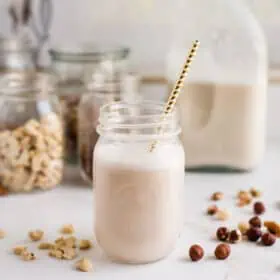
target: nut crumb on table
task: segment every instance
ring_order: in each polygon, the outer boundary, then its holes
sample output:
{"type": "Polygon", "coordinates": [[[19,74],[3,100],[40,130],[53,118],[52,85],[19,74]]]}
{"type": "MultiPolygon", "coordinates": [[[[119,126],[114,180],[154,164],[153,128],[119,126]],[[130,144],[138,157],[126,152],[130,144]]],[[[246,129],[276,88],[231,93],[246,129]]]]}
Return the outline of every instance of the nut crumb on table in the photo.
{"type": "Polygon", "coordinates": [[[62,234],[73,234],[75,232],[74,228],[72,224],[65,224],[67,225],[63,225],[60,231],[62,234]]]}
{"type": "Polygon", "coordinates": [[[86,258],[84,258],[80,259],[80,260],[76,262],[75,266],[77,270],[84,272],[88,272],[92,270],[93,268],[93,266],[90,260],[86,258]]]}
{"type": "Polygon", "coordinates": [[[25,261],[31,261],[36,259],[36,255],[32,252],[24,251],[21,255],[22,259],[25,261]]]}
{"type": "Polygon", "coordinates": [[[18,256],[22,255],[26,250],[27,252],[27,247],[25,246],[17,246],[13,248],[13,253],[16,255],[20,255],[18,256]]]}
{"type": "Polygon", "coordinates": [[[31,241],[39,241],[43,238],[44,234],[45,233],[41,230],[37,230],[33,231],[30,231],[28,234],[29,237],[31,241]]]}
{"type": "Polygon", "coordinates": [[[89,240],[80,240],[79,245],[80,250],[87,250],[93,247],[93,245],[91,241],[89,240]]]}
{"type": "Polygon", "coordinates": [[[226,210],[218,210],[216,214],[216,218],[219,220],[224,221],[229,219],[230,217],[230,212],[226,210]]]}
{"type": "Polygon", "coordinates": [[[44,243],[40,243],[38,246],[38,249],[43,250],[48,250],[53,249],[55,245],[51,243],[47,242],[42,242],[44,243]]]}

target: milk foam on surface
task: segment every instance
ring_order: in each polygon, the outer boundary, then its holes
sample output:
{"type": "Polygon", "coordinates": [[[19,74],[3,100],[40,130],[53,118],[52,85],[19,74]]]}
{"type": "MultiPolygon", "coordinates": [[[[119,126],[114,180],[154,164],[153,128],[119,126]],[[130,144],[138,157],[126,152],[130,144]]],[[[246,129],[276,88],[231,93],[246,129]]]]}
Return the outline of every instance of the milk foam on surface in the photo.
{"type": "Polygon", "coordinates": [[[94,152],[95,161],[101,162],[104,164],[115,164],[119,165],[128,166],[131,168],[152,169],[150,170],[159,169],[170,168],[170,166],[182,166],[184,159],[184,152],[182,146],[178,144],[173,144],[167,143],[163,141],[159,141],[156,147],[153,152],[149,152],[149,142],[144,141],[142,142],[133,142],[125,145],[124,150],[119,148],[119,146],[113,143],[104,144],[99,142],[97,144],[98,148],[94,152]]]}
{"type": "Polygon", "coordinates": [[[149,152],[147,142],[126,144],[122,147],[112,144],[103,144],[96,146],[95,155],[95,185],[96,213],[95,230],[97,241],[109,257],[118,262],[135,263],[145,263],[158,260],[168,255],[174,248],[182,226],[182,205],[181,201],[184,183],[184,154],[181,145],[164,143],[158,144],[154,152],[149,152]]]}

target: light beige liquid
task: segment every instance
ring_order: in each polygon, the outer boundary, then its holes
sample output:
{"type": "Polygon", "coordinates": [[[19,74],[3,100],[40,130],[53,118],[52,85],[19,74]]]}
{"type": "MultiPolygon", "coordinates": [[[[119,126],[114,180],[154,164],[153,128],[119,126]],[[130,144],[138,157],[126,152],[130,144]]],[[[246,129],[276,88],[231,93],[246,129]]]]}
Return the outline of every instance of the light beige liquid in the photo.
{"type": "Polygon", "coordinates": [[[260,161],[264,153],[266,101],[265,85],[254,86],[248,85],[227,85],[211,83],[191,83],[186,86],[180,97],[179,103],[181,119],[182,133],[182,140],[185,151],[186,159],[186,167],[190,168],[209,167],[227,167],[235,169],[248,170],[255,167],[260,161]]]}
{"type": "Polygon", "coordinates": [[[180,200],[184,183],[184,174],[183,161],[179,161],[179,165],[167,169],[140,167],[136,167],[119,164],[108,164],[100,160],[96,159],[95,167],[96,215],[95,227],[97,241],[109,257],[118,262],[133,263],[145,263],[158,260],[166,256],[174,249],[182,224],[182,210],[180,200]]]}

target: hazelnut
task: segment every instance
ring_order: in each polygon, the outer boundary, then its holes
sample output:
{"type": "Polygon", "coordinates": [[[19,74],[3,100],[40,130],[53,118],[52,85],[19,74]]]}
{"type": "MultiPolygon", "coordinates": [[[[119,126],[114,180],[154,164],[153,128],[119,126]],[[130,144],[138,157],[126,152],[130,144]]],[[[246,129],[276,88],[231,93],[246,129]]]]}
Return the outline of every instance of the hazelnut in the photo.
{"type": "Polygon", "coordinates": [[[229,235],[229,230],[225,227],[221,227],[217,229],[216,236],[218,240],[222,241],[226,241],[228,239],[229,235]]]}
{"type": "Polygon", "coordinates": [[[237,197],[239,200],[248,200],[246,199],[251,198],[250,194],[246,191],[241,190],[241,191],[238,192],[237,197]]]}
{"type": "Polygon", "coordinates": [[[266,233],[262,235],[262,244],[265,246],[271,246],[276,242],[276,238],[275,235],[274,235],[270,233],[266,233]]]}
{"type": "Polygon", "coordinates": [[[239,200],[237,204],[238,207],[243,207],[250,204],[252,202],[252,198],[250,194],[251,193],[249,193],[245,191],[240,191],[237,195],[238,200],[239,200]]]}
{"type": "Polygon", "coordinates": [[[264,213],[266,209],[265,208],[264,204],[261,202],[259,201],[254,203],[254,207],[252,208],[254,208],[254,212],[256,215],[260,215],[264,213]]]}
{"type": "Polygon", "coordinates": [[[222,199],[223,199],[224,196],[222,192],[216,192],[212,194],[211,199],[211,200],[218,201],[222,199]]]}
{"type": "Polygon", "coordinates": [[[262,224],[261,219],[257,216],[254,217],[249,220],[249,224],[253,227],[256,227],[261,228],[262,224]]]}
{"type": "Polygon", "coordinates": [[[216,205],[212,205],[208,207],[207,210],[207,214],[212,216],[216,214],[218,211],[218,207],[216,205]]]}
{"type": "Polygon", "coordinates": [[[246,235],[247,232],[249,228],[250,228],[249,223],[244,222],[240,222],[238,225],[238,228],[242,234],[242,235],[246,235]]]}
{"type": "Polygon", "coordinates": [[[228,258],[231,252],[230,246],[227,244],[219,244],[216,248],[214,253],[215,253],[216,258],[220,260],[224,260],[228,258]]]}
{"type": "Polygon", "coordinates": [[[248,205],[251,204],[252,200],[253,199],[249,197],[245,199],[240,199],[237,204],[238,207],[243,207],[248,205]]]}
{"type": "Polygon", "coordinates": [[[261,196],[261,192],[255,188],[253,186],[250,190],[250,195],[251,193],[252,197],[256,198],[261,196]]]}
{"type": "Polygon", "coordinates": [[[233,243],[237,243],[241,241],[242,239],[242,235],[240,231],[238,230],[232,230],[229,234],[229,242],[233,243]]]}
{"type": "Polygon", "coordinates": [[[80,259],[82,260],[77,261],[75,265],[77,270],[84,272],[88,272],[92,270],[93,267],[91,262],[89,262],[91,261],[85,258],[80,259]]]}
{"type": "Polygon", "coordinates": [[[272,221],[266,221],[265,220],[264,225],[270,233],[274,234],[278,237],[280,237],[280,224],[276,223],[278,222],[272,221]]]}
{"type": "Polygon", "coordinates": [[[34,231],[30,231],[29,234],[29,238],[33,241],[38,241],[42,239],[44,235],[44,232],[40,230],[36,230],[34,231]]]}
{"type": "Polygon", "coordinates": [[[252,227],[247,231],[247,233],[246,234],[248,238],[249,241],[255,242],[259,240],[259,239],[262,235],[261,229],[260,228],[252,227]]]}
{"type": "Polygon", "coordinates": [[[230,213],[226,210],[218,210],[218,212],[216,214],[216,218],[219,220],[224,221],[229,219],[230,217],[230,213]]]}
{"type": "Polygon", "coordinates": [[[189,255],[192,261],[194,262],[198,261],[202,259],[204,255],[204,251],[202,247],[200,245],[194,244],[196,245],[192,245],[189,250],[189,255]]]}

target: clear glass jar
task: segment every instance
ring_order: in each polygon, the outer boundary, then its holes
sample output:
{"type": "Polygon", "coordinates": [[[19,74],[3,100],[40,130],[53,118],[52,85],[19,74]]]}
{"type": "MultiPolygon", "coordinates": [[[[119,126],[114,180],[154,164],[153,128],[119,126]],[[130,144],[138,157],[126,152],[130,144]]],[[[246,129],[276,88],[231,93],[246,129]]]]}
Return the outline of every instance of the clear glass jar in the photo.
{"type": "Polygon", "coordinates": [[[4,38],[0,38],[0,73],[11,72],[33,71],[35,68],[35,56],[36,52],[29,42],[22,39],[12,38],[6,38],[2,37],[4,38]]]}
{"type": "Polygon", "coordinates": [[[99,114],[100,107],[107,103],[115,102],[121,100],[129,103],[132,102],[141,102],[141,99],[139,91],[139,80],[137,75],[131,73],[118,79],[112,79],[112,75],[106,72],[106,74],[96,71],[95,76],[93,73],[88,89],[88,93],[83,95],[80,102],[78,117],[78,127],[79,135],[78,133],[79,151],[79,163],[81,170],[81,174],[84,179],[91,184],[93,179],[93,150],[98,139],[98,135],[96,131],[96,128],[98,124],[99,114]]]}
{"type": "Polygon", "coordinates": [[[265,146],[266,101],[267,85],[267,56],[266,43],[261,28],[249,9],[241,1],[221,0],[180,0],[181,5],[178,9],[177,22],[174,27],[174,36],[168,58],[168,74],[169,82],[173,85],[180,67],[186,55],[186,51],[195,39],[201,40],[201,44],[191,70],[183,92],[180,96],[179,102],[182,130],[182,142],[187,153],[186,162],[186,167],[190,169],[220,171],[247,171],[257,166],[263,158],[265,146]],[[184,16],[187,11],[189,17],[184,16]]]}
{"type": "Polygon", "coordinates": [[[65,127],[66,147],[66,159],[68,163],[76,164],[78,160],[78,108],[81,96],[87,92],[91,74],[101,62],[105,64],[106,68],[115,70],[116,76],[120,75],[126,71],[126,64],[129,51],[127,48],[118,47],[109,49],[104,47],[99,48],[88,44],[77,46],[78,47],[65,47],[55,48],[50,51],[50,55],[52,60],[52,72],[58,77],[57,88],[59,97],[62,105],[62,109],[65,127]]]}
{"type": "Polygon", "coordinates": [[[45,190],[53,188],[61,182],[63,171],[63,129],[60,115],[59,102],[56,96],[50,92],[51,88],[49,81],[50,77],[42,74],[23,75],[21,74],[6,74],[0,82],[1,89],[0,100],[0,185],[6,188],[11,192],[27,192],[37,188],[45,190]]]}
{"type": "Polygon", "coordinates": [[[176,110],[164,120],[161,119],[164,105],[150,102],[145,102],[134,104],[120,102],[104,105],[101,109],[97,131],[100,137],[95,147],[94,154],[95,216],[95,230],[97,241],[107,255],[117,262],[134,263],[146,263],[158,260],[166,256],[173,250],[182,225],[182,216],[181,201],[184,182],[184,152],[178,136],[180,130],[176,110]],[[150,152],[150,147],[154,140],[158,142],[154,150],[150,152]],[[160,126],[161,134],[157,133],[160,126]]]}

